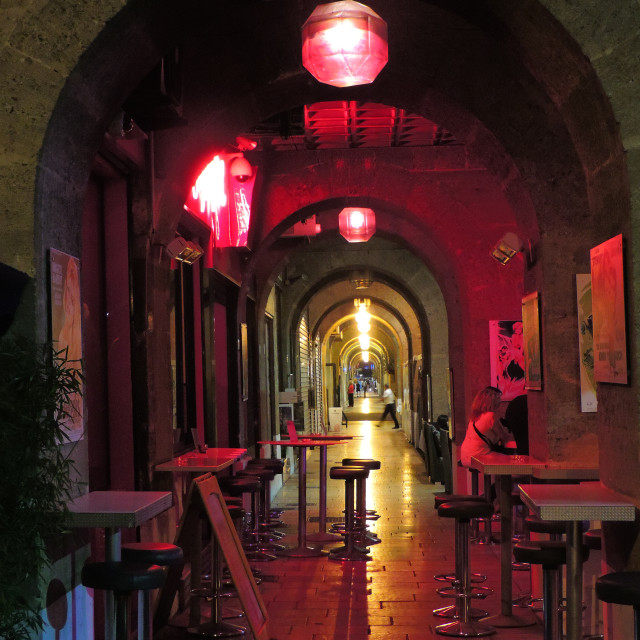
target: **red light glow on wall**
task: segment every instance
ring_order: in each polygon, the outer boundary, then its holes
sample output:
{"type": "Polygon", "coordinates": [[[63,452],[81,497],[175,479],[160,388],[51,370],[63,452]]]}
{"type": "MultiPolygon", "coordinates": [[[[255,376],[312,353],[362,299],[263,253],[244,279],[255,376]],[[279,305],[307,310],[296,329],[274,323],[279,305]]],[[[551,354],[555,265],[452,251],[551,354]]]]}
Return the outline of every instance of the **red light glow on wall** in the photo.
{"type": "Polygon", "coordinates": [[[387,24],[382,18],[367,6],[351,0],[345,0],[317,6],[302,28],[302,57],[303,65],[319,82],[339,87],[345,87],[372,83],[388,61],[387,24]]]}
{"type": "Polygon", "coordinates": [[[366,242],[374,235],[376,228],[375,213],[372,209],[366,208],[349,207],[343,209],[339,215],[339,229],[342,236],[349,242],[366,242]]]}
{"type": "Polygon", "coordinates": [[[202,172],[191,189],[190,196],[184,207],[202,220],[212,229],[211,247],[221,248],[228,247],[247,247],[251,213],[252,198],[256,175],[256,168],[248,164],[241,154],[221,154],[215,156],[202,172]],[[245,170],[241,175],[229,170],[232,163],[241,158],[244,166],[252,171],[245,170]]]}

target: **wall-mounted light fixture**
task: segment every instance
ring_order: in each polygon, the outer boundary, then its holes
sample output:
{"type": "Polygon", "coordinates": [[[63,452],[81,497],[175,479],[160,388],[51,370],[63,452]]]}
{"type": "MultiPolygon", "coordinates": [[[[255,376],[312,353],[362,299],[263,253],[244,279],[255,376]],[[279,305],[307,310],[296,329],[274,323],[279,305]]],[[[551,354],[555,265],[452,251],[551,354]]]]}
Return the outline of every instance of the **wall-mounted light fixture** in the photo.
{"type": "Polygon", "coordinates": [[[171,241],[166,247],[166,251],[171,258],[186,264],[193,264],[203,256],[204,252],[200,246],[194,242],[186,240],[184,237],[178,236],[171,241]]]}
{"type": "Polygon", "coordinates": [[[523,249],[523,243],[515,233],[508,232],[500,239],[491,252],[491,256],[500,263],[504,265],[523,249]]]}
{"type": "Polygon", "coordinates": [[[352,243],[359,242],[366,242],[375,234],[376,228],[375,213],[371,208],[347,207],[342,210],[339,215],[339,229],[340,233],[347,241],[352,243]]]}
{"type": "Polygon", "coordinates": [[[339,87],[355,86],[372,83],[388,61],[387,24],[380,16],[367,6],[351,0],[345,0],[317,6],[302,27],[302,64],[319,82],[339,87]]]}

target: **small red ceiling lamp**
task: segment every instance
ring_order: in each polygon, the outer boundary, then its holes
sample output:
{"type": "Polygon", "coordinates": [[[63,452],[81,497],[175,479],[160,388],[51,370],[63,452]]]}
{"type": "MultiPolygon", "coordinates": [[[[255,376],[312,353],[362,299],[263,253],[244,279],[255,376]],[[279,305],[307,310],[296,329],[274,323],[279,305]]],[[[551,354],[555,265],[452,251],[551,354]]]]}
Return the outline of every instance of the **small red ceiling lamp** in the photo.
{"type": "Polygon", "coordinates": [[[373,82],[388,60],[387,24],[380,16],[367,6],[351,0],[346,0],[326,4],[318,5],[302,27],[302,64],[319,82],[339,87],[344,87],[368,84],[373,82]]]}
{"type": "Polygon", "coordinates": [[[352,243],[359,242],[366,242],[373,236],[376,230],[375,212],[370,208],[348,207],[342,210],[339,215],[339,227],[340,233],[347,241],[352,243]]]}

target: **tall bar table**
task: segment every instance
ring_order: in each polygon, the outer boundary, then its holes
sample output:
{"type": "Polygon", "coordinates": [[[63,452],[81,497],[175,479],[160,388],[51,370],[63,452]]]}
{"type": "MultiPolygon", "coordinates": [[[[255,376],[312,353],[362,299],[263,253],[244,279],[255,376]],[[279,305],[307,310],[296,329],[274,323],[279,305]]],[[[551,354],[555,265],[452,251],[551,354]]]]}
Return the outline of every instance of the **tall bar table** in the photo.
{"type": "Polygon", "coordinates": [[[583,520],[618,521],[634,521],[636,516],[636,507],[630,500],[597,482],[586,482],[578,484],[520,484],[519,488],[524,503],[541,519],[563,521],[567,521],[567,640],[582,640],[582,611],[583,567],[581,550],[583,537],[583,520]]]}
{"type": "Polygon", "coordinates": [[[299,456],[298,483],[298,543],[296,547],[276,551],[276,555],[288,557],[319,557],[329,554],[320,548],[307,545],[306,520],[306,448],[316,447],[320,449],[321,466],[324,457],[324,477],[321,470],[320,484],[321,490],[324,481],[325,501],[325,514],[326,512],[326,447],[337,444],[342,441],[327,438],[322,439],[301,439],[297,441],[288,440],[260,441],[260,445],[289,446],[300,449],[299,456]]]}
{"type": "MultiPolygon", "coordinates": [[[[168,492],[138,491],[94,491],[80,496],[67,503],[69,514],[67,521],[68,526],[78,528],[105,528],[105,560],[118,562],[121,558],[121,529],[138,527],[172,506],[172,494],[168,492]]],[[[115,636],[113,595],[108,590],[105,594],[105,639],[112,640],[115,636]]]]}
{"type": "Polygon", "coordinates": [[[525,475],[530,476],[536,467],[543,467],[545,463],[529,456],[515,455],[507,455],[499,453],[491,453],[471,458],[471,467],[481,472],[486,476],[494,475],[497,479],[500,508],[501,581],[501,614],[484,619],[490,626],[506,628],[528,626],[536,624],[536,619],[534,613],[528,611],[524,614],[516,615],[513,611],[512,564],[512,544],[513,522],[511,498],[512,482],[512,475],[525,475]]]}
{"type": "MultiPolygon", "coordinates": [[[[326,543],[342,540],[342,536],[326,531],[326,522],[327,510],[326,506],[327,498],[327,447],[320,447],[319,478],[319,516],[318,531],[315,533],[307,534],[307,540],[311,542],[326,543]]],[[[357,437],[352,435],[330,434],[314,434],[308,438],[326,441],[343,441],[355,439],[357,437]]]]}
{"type": "MultiPolygon", "coordinates": [[[[155,466],[155,471],[179,473],[181,477],[182,487],[182,505],[190,487],[191,483],[196,475],[208,473],[215,475],[229,468],[248,451],[242,448],[209,448],[205,453],[191,452],[155,466]]],[[[211,637],[227,637],[237,635],[238,627],[222,622],[222,614],[218,598],[214,597],[211,600],[212,609],[211,622],[207,628],[211,637]]],[[[200,590],[203,571],[201,561],[200,545],[201,539],[201,530],[198,526],[194,532],[194,539],[191,543],[191,548],[198,549],[197,553],[190,554],[191,570],[191,590],[200,590]]],[[[200,604],[199,599],[194,597],[190,601],[190,613],[187,625],[190,628],[200,628],[200,604]]],[[[219,581],[220,554],[218,542],[214,537],[212,547],[212,556],[215,566],[212,579],[219,581]]],[[[220,584],[214,584],[213,588],[220,590],[220,584]]],[[[182,515],[179,508],[178,517],[182,515]]]]}

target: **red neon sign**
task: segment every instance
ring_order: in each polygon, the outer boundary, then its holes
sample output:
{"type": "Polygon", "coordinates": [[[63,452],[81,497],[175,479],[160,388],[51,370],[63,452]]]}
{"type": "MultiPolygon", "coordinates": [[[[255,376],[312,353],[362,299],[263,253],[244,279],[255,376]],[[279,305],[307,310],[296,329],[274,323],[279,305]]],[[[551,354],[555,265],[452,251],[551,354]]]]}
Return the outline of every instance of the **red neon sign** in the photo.
{"type": "Polygon", "coordinates": [[[247,246],[251,215],[252,198],[256,175],[256,168],[248,164],[240,154],[221,154],[215,156],[202,172],[193,186],[185,207],[190,211],[205,221],[212,230],[212,246],[218,248],[247,246]],[[250,171],[251,175],[245,175],[246,171],[241,175],[229,170],[232,163],[240,158],[250,171]]]}

